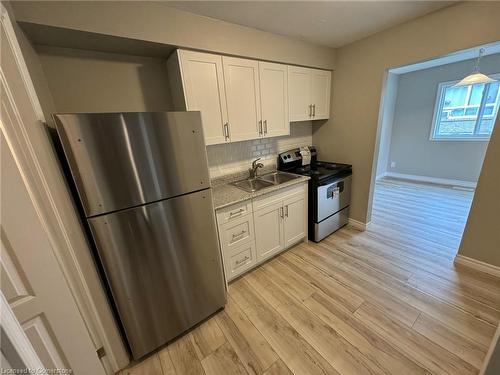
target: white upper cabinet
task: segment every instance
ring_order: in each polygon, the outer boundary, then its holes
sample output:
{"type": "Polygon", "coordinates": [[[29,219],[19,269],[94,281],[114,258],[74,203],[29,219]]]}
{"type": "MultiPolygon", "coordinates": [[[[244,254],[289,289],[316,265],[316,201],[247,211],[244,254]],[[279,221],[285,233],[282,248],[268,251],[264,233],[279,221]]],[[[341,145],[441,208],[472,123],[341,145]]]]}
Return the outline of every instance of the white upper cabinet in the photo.
{"type": "Polygon", "coordinates": [[[289,106],[289,115],[290,121],[301,121],[310,120],[312,112],[311,101],[311,78],[310,69],[292,66],[288,66],[289,106]]]}
{"type": "Polygon", "coordinates": [[[231,141],[240,141],[259,138],[262,132],[259,79],[259,61],[222,56],[224,71],[224,78],[227,102],[229,125],[229,136],[231,141]]]}
{"type": "MultiPolygon", "coordinates": [[[[177,57],[182,79],[182,86],[176,95],[180,97],[184,96],[185,109],[189,111],[201,111],[202,120],[206,144],[208,145],[222,143],[229,141],[227,125],[228,119],[224,81],[222,57],[218,55],[182,50],[177,50],[177,56],[170,57],[169,63],[169,67],[176,64],[175,58],[177,57]]],[[[177,74],[170,69],[171,80],[177,74]]],[[[177,109],[183,109],[180,103],[177,109]]],[[[180,99],[175,97],[175,91],[174,94],[174,101],[180,99]]]]}
{"type": "Polygon", "coordinates": [[[286,135],[290,135],[290,121],[300,121],[329,118],[331,72],[322,70],[298,67],[186,50],[177,50],[168,60],[167,64],[171,89],[175,110],[201,111],[205,140],[208,145],[286,135]]]}
{"type": "Polygon", "coordinates": [[[290,134],[290,126],[288,118],[288,88],[287,65],[263,62],[259,62],[260,93],[262,126],[262,136],[267,137],[281,136],[290,134]]]}
{"type": "Polygon", "coordinates": [[[300,121],[320,119],[329,119],[330,101],[331,71],[290,66],[288,67],[289,105],[289,121],[300,121]]]}
{"type": "Polygon", "coordinates": [[[328,119],[330,110],[330,101],[331,79],[331,72],[322,70],[311,69],[311,104],[313,105],[312,112],[312,119],[328,119]]]}

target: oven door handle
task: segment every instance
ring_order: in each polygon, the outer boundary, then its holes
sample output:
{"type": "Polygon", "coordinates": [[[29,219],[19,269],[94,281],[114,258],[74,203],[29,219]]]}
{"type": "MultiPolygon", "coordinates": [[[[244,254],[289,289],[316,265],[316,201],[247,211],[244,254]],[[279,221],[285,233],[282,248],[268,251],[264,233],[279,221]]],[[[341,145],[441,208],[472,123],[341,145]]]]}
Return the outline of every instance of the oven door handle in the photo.
{"type": "Polygon", "coordinates": [[[337,187],[331,190],[332,191],[327,191],[327,199],[333,199],[337,198],[340,194],[341,190],[339,186],[337,186],[337,187]]]}

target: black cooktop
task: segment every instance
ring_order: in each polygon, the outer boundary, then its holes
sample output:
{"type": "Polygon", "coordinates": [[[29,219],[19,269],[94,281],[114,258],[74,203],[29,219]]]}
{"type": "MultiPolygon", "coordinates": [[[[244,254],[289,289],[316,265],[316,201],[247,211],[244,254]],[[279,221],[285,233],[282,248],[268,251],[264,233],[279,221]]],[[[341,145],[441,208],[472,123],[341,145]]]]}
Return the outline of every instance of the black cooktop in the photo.
{"type": "Polygon", "coordinates": [[[337,163],[321,161],[317,161],[317,152],[315,146],[309,146],[310,156],[310,164],[308,164],[303,166],[303,160],[301,150],[297,148],[279,154],[278,159],[278,169],[284,171],[311,177],[311,181],[314,183],[321,183],[333,178],[346,176],[352,174],[352,166],[348,164],[337,163]]]}
{"type": "Polygon", "coordinates": [[[327,179],[348,171],[351,169],[351,165],[345,164],[325,162],[321,161],[317,161],[305,166],[299,166],[289,171],[289,172],[303,175],[308,176],[315,179],[327,179]]]}

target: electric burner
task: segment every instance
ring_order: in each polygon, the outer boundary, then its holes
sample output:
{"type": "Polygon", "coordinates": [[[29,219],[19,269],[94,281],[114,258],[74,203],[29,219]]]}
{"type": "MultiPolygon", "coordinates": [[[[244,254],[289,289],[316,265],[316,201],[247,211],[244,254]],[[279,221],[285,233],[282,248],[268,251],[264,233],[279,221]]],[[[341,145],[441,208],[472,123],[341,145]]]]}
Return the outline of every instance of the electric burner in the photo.
{"type": "Polygon", "coordinates": [[[312,161],[311,164],[303,166],[299,165],[289,166],[285,169],[279,168],[282,170],[286,170],[287,172],[299,174],[303,175],[308,176],[315,179],[322,179],[329,178],[333,177],[341,172],[350,170],[351,166],[346,164],[332,163],[320,161],[312,161]]]}

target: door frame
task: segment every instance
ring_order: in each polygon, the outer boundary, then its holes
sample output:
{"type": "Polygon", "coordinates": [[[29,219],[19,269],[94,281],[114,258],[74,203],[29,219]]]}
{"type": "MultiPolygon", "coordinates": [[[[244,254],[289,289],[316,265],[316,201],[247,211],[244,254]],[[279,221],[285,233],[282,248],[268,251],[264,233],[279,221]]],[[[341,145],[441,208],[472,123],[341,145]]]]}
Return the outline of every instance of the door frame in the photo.
{"type": "Polygon", "coordinates": [[[0,78],[4,83],[6,90],[5,94],[15,110],[20,127],[13,127],[1,122],[1,129],[10,148],[34,207],[46,232],[55,257],[69,287],[84,321],[96,350],[103,349],[105,355],[100,358],[107,373],[113,374],[128,364],[130,360],[93,262],[89,246],[86,240],[69,192],[46,129],[46,120],[19,43],[10,15],[4,4],[0,4],[0,19],[1,27],[7,37],[5,41],[15,57],[17,69],[22,78],[26,92],[29,97],[34,112],[39,121],[39,127],[34,127],[23,122],[3,69],[0,65],[0,78]]]}

